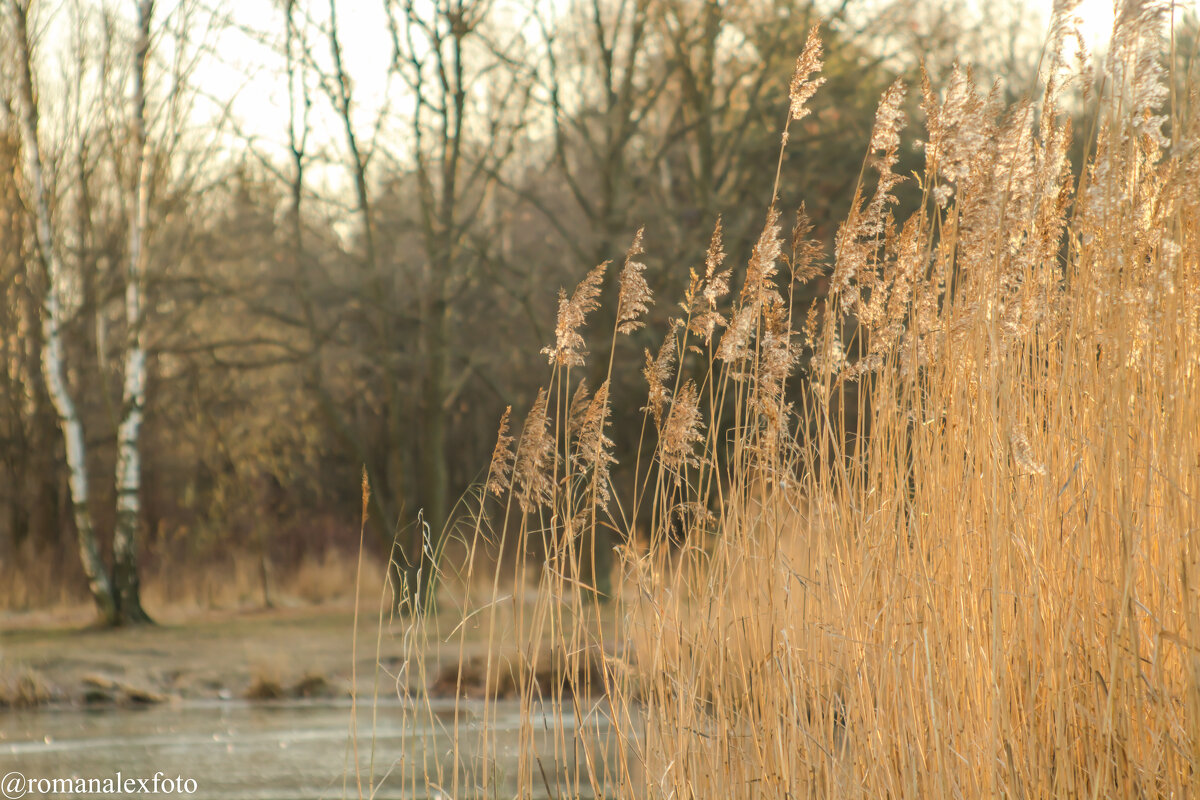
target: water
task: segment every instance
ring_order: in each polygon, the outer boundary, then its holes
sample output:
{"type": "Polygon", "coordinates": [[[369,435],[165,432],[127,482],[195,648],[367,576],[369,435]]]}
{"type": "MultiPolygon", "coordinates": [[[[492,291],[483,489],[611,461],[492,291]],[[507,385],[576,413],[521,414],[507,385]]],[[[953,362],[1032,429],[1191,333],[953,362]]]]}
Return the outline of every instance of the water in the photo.
{"type": "MultiPolygon", "coordinates": [[[[309,800],[357,796],[350,736],[350,703],[300,702],[273,704],[214,702],[115,710],[54,709],[0,713],[0,777],[16,771],[28,779],[83,778],[142,779],[182,780],[172,796],[237,800],[309,800]]],[[[453,705],[416,709],[395,703],[378,705],[374,733],[375,797],[384,800],[439,797],[419,779],[418,790],[400,785],[405,772],[411,780],[414,763],[435,771],[441,763],[444,777],[452,774],[453,705]]],[[[554,741],[587,741],[596,760],[611,762],[613,730],[601,716],[580,727],[571,716],[534,715],[534,749],[541,755],[547,777],[534,767],[540,796],[556,797],[575,771],[564,765],[555,768],[554,741]]],[[[513,796],[516,784],[520,707],[515,703],[497,703],[491,713],[494,746],[485,766],[491,775],[496,797],[513,796]]],[[[483,764],[472,753],[478,746],[483,706],[464,702],[459,709],[460,763],[483,764]]],[[[372,707],[359,705],[359,756],[365,796],[369,791],[367,768],[372,742],[372,707]]],[[[31,789],[25,798],[87,796],[60,792],[43,794],[31,789]]]]}

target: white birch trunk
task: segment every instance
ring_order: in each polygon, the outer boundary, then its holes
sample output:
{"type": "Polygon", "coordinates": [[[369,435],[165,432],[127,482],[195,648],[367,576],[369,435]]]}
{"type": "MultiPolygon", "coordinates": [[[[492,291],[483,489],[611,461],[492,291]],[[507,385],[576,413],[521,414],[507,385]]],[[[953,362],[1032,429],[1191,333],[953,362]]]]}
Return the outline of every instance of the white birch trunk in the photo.
{"type": "Polygon", "coordinates": [[[145,76],[154,1],[140,0],[138,4],[138,29],[134,55],[133,88],[134,181],[130,214],[129,247],[125,297],[126,321],[127,325],[121,421],[118,428],[115,484],[117,505],[113,544],[114,576],[121,614],[128,621],[136,622],[148,619],[141,607],[137,569],[137,537],[140,514],[140,431],[144,415],[146,380],[146,358],[143,329],[145,250],[149,211],[150,171],[146,156],[147,145],[145,76]]]}
{"type": "Polygon", "coordinates": [[[22,149],[24,154],[26,178],[31,194],[29,199],[35,219],[37,250],[47,280],[42,325],[42,367],[49,394],[58,416],[65,443],[71,496],[81,562],[93,597],[105,621],[111,623],[117,620],[117,607],[112,585],[97,545],[88,504],[88,484],[84,430],[66,379],[61,335],[62,311],[60,295],[63,279],[62,265],[54,246],[53,228],[38,137],[38,112],[33,88],[31,52],[28,35],[28,4],[17,0],[5,0],[5,6],[13,31],[18,56],[16,98],[22,149]]]}

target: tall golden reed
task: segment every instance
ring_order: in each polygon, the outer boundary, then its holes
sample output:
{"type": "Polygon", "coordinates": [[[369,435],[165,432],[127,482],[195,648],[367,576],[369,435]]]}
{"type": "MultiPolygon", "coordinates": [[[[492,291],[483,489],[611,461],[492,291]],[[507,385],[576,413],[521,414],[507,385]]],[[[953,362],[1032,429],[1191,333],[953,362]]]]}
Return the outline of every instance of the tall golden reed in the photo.
{"type": "MultiPolygon", "coordinates": [[[[1060,4],[1044,59],[1041,97],[1008,106],[957,68],[940,94],[927,76],[919,90],[926,126],[920,209],[897,220],[897,164],[907,88],[898,82],[884,92],[852,211],[837,233],[828,296],[801,320],[793,316],[793,288],[822,272],[803,209],[787,243],[774,199],[732,307],[720,223],[658,355],[647,352],[643,456],[629,497],[610,486],[609,380],[590,399],[573,372],[587,362],[581,330],[599,301],[604,264],[561,300],[550,374],[513,447],[506,411],[486,484],[505,507],[488,515],[482,500],[463,527],[464,567],[447,580],[465,588],[452,622],[412,622],[403,630],[416,664],[436,641],[453,676],[449,701],[435,700],[411,674],[396,679],[418,693],[403,712],[414,742],[391,772],[418,796],[435,789],[453,797],[1200,797],[1200,144],[1196,121],[1165,113],[1164,3],[1129,1],[1121,12],[1086,167],[1076,176],[1067,157],[1074,133],[1059,104],[1071,82],[1092,79],[1066,66],[1072,4],[1060,4]],[[595,549],[602,529],[617,532],[620,580],[609,605],[596,593],[595,549]]],[[[638,233],[621,276],[614,340],[640,326],[650,304],[638,233]]],[[[787,119],[800,118],[819,81],[821,45],[814,31],[797,67],[787,119]]]]}

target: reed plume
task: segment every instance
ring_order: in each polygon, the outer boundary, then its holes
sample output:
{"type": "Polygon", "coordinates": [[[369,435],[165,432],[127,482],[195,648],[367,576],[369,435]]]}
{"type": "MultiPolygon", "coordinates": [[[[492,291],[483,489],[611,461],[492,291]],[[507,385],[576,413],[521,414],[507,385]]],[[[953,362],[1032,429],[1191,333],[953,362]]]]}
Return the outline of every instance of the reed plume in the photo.
{"type": "Polygon", "coordinates": [[[511,450],[513,439],[509,434],[509,421],[512,408],[507,406],[501,417],[498,429],[497,439],[494,447],[487,478],[486,485],[487,490],[497,496],[503,496],[510,486],[510,478],[514,456],[511,450]]]}
{"type": "Polygon", "coordinates": [[[618,333],[629,334],[645,326],[641,318],[649,311],[649,306],[653,301],[653,296],[643,274],[647,266],[637,258],[645,253],[642,245],[644,229],[639,229],[626,255],[624,266],[620,274],[619,283],[620,287],[618,303],[617,327],[618,333]]]}
{"type": "Polygon", "coordinates": [[[585,324],[587,314],[599,307],[598,299],[609,262],[605,262],[592,269],[578,285],[569,298],[564,290],[560,290],[554,344],[543,348],[541,352],[548,356],[550,363],[563,367],[582,366],[585,362],[585,343],[579,329],[585,324]]]}
{"type": "Polygon", "coordinates": [[[657,427],[661,428],[664,410],[668,407],[671,401],[671,391],[669,386],[676,357],[677,344],[674,331],[667,335],[659,349],[657,356],[653,356],[649,350],[645,350],[645,364],[643,373],[648,385],[648,404],[643,410],[651,411],[657,427]]]}
{"type": "Polygon", "coordinates": [[[547,394],[544,388],[539,390],[537,397],[525,421],[515,456],[513,470],[513,482],[517,488],[517,497],[523,512],[530,513],[538,507],[551,505],[554,491],[554,484],[551,476],[557,457],[556,445],[551,431],[547,403],[547,394]]]}
{"type": "Polygon", "coordinates": [[[725,257],[721,221],[718,217],[705,257],[705,270],[703,276],[698,275],[693,268],[691,272],[689,285],[686,291],[684,301],[680,304],[688,319],[688,331],[703,338],[706,345],[710,344],[716,329],[727,324],[727,320],[718,311],[720,302],[730,291],[729,285],[731,269],[721,270],[725,257]]]}
{"type": "Polygon", "coordinates": [[[607,510],[611,494],[609,488],[609,467],[618,462],[611,454],[613,443],[606,432],[610,414],[609,397],[609,381],[606,380],[595,393],[582,416],[574,454],[576,465],[581,472],[590,471],[592,476],[591,484],[594,488],[594,501],[599,508],[607,510]]]}

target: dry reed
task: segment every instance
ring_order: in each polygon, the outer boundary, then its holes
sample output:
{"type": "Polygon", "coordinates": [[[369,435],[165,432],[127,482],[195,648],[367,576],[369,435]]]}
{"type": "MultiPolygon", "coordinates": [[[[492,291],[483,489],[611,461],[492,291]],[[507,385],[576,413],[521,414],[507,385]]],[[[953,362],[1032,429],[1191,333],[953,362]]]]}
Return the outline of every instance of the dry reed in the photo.
{"type": "MultiPolygon", "coordinates": [[[[457,642],[460,665],[469,646],[481,684],[511,686],[521,715],[512,734],[501,725],[502,703],[478,700],[467,728],[461,680],[449,682],[454,716],[440,716],[421,679],[409,708],[416,745],[393,766],[393,777],[419,795],[435,788],[454,797],[1180,797],[1200,794],[1200,351],[1200,162],[1196,122],[1164,112],[1163,4],[1133,2],[1122,11],[1090,158],[1079,176],[1066,157],[1073,133],[1060,106],[1071,79],[1062,50],[1073,35],[1070,4],[1058,4],[1040,98],[1007,107],[957,68],[940,96],[927,77],[920,91],[926,126],[921,207],[901,222],[894,191],[906,88],[897,81],[883,96],[853,210],[838,232],[828,295],[796,334],[792,286],[821,274],[806,215],[800,213],[786,254],[774,201],[732,309],[720,224],[658,356],[646,352],[648,453],[638,465],[635,495],[621,498],[609,483],[609,384],[574,404],[571,368],[585,364],[581,326],[599,301],[601,265],[561,304],[551,372],[512,451],[505,417],[486,484],[506,507],[489,516],[479,501],[459,582],[469,588],[449,630],[412,620],[403,635],[457,642]],[[619,532],[619,582],[609,605],[598,595],[588,556],[601,527],[619,532]]],[[[650,301],[641,272],[641,232],[627,256],[613,338],[640,325],[650,301]]],[[[787,118],[798,119],[819,83],[820,45],[815,41],[798,64],[787,118]]]]}

